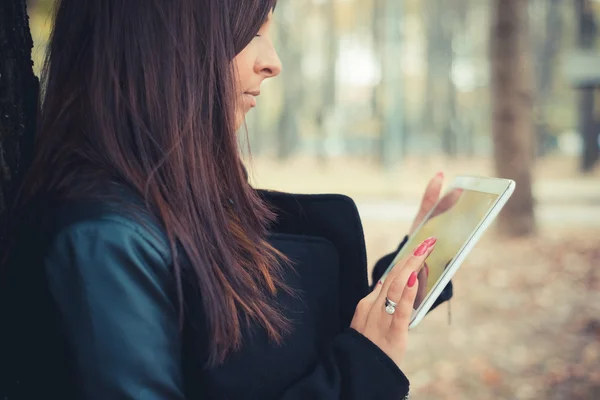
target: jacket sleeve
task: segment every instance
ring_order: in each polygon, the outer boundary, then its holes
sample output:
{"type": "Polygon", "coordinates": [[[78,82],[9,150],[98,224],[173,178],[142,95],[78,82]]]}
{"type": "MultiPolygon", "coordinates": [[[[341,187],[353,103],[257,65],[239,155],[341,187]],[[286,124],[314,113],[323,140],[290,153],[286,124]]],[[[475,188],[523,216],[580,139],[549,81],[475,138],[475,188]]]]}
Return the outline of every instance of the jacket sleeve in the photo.
{"type": "MultiPolygon", "coordinates": [[[[405,236],[403,240],[395,251],[382,257],[375,265],[372,275],[372,279],[373,285],[382,277],[386,270],[408,240],[408,236],[405,236]]],[[[453,295],[453,285],[451,280],[441,293],[432,306],[429,311],[430,312],[441,304],[451,299],[453,295]]]]}
{"type": "Polygon", "coordinates": [[[78,385],[80,398],[88,400],[122,399],[141,400],[184,400],[180,353],[181,340],[179,331],[177,307],[172,300],[175,296],[170,292],[175,286],[164,251],[160,251],[147,232],[145,237],[139,230],[140,226],[124,221],[99,219],[76,224],[62,229],[53,240],[44,262],[44,266],[52,297],[56,304],[70,350],[70,363],[76,376],[73,383],[78,385]]]}
{"type": "Polygon", "coordinates": [[[409,388],[409,381],[403,373],[391,359],[377,346],[364,336],[350,328],[344,332],[338,335],[327,352],[323,356],[318,364],[303,378],[290,387],[281,398],[281,400],[300,400],[311,399],[315,400],[338,399],[351,400],[374,399],[389,399],[400,400],[408,398],[409,388]]]}

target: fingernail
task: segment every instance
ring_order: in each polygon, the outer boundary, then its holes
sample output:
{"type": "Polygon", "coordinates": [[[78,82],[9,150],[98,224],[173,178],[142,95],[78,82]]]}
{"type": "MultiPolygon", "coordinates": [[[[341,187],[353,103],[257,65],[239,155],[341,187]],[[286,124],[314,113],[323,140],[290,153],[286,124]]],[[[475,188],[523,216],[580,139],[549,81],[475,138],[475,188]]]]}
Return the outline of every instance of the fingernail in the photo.
{"type": "Polygon", "coordinates": [[[415,284],[417,280],[417,273],[414,271],[413,271],[408,280],[407,285],[410,288],[412,288],[415,284]]]}
{"type": "Polygon", "coordinates": [[[440,172],[437,172],[436,177],[442,178],[444,177],[444,173],[442,171],[438,171],[440,172]]]}
{"type": "Polygon", "coordinates": [[[437,239],[438,238],[432,237],[430,237],[423,242],[428,244],[426,245],[429,247],[431,247],[436,243],[437,239]]]}
{"type": "Polygon", "coordinates": [[[429,248],[429,246],[427,242],[425,240],[424,242],[420,244],[417,248],[414,253],[415,256],[420,256],[424,255],[429,248]]]}
{"type": "Polygon", "coordinates": [[[383,282],[380,280],[377,282],[377,285],[382,285],[383,282]]]}

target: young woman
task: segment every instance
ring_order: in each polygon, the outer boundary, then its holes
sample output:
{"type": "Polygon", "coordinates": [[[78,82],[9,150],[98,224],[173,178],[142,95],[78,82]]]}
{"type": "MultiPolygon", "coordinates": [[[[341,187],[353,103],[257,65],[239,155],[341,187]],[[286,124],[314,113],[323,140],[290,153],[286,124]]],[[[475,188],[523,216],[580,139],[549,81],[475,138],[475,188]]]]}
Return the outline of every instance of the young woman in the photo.
{"type": "MultiPolygon", "coordinates": [[[[368,288],[364,239],[355,205],[348,197],[332,195],[297,195],[253,190],[248,184],[234,134],[243,122],[245,113],[256,104],[262,82],[279,74],[281,66],[269,36],[274,0],[63,0],[59,2],[47,61],[35,159],[19,196],[1,275],[2,361],[7,368],[1,375],[0,399],[166,399],[400,399],[408,395],[409,383],[401,370],[406,345],[408,321],[419,285],[417,276],[436,239],[426,240],[410,258],[399,263],[383,284],[368,288]]],[[[425,197],[438,197],[441,177],[434,178],[425,197]]],[[[391,259],[392,253],[377,265],[378,275],[391,259]]],[[[419,220],[430,205],[425,200],[419,220]]],[[[450,297],[450,286],[440,301],[450,297]]]]}

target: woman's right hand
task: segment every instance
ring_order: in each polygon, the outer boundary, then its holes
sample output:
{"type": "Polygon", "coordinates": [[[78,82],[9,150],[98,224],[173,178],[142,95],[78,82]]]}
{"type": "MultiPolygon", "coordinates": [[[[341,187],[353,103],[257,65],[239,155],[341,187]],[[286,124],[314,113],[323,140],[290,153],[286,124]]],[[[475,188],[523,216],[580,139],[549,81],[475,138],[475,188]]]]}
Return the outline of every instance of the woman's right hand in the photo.
{"type": "Polygon", "coordinates": [[[418,288],[417,276],[427,257],[435,246],[435,238],[430,238],[421,243],[411,256],[397,263],[388,275],[384,282],[379,281],[372,292],[360,301],[356,308],[351,327],[369,339],[390,357],[399,368],[405,353],[408,336],[408,329],[418,288]],[[395,311],[391,316],[386,310],[386,297],[397,304],[395,311]]]}

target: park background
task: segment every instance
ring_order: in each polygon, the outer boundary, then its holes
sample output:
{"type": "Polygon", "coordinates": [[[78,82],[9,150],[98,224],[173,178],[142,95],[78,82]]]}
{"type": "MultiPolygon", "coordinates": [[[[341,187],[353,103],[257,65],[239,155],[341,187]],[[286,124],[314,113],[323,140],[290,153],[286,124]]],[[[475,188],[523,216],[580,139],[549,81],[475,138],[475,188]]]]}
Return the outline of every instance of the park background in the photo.
{"type": "MultiPolygon", "coordinates": [[[[455,278],[455,300],[431,313],[412,334],[404,372],[411,378],[413,399],[600,399],[600,168],[597,163],[600,127],[600,1],[587,0],[280,0],[275,13],[274,40],[285,68],[281,76],[264,84],[258,107],[248,115],[247,129],[252,151],[248,164],[254,186],[300,193],[343,193],[354,197],[363,220],[370,264],[395,247],[409,229],[427,181],[440,170],[448,179],[460,174],[506,176],[517,180],[519,188],[507,210],[477,246],[455,278]]],[[[51,25],[52,0],[28,0],[35,73],[39,74],[51,25]]]]}

